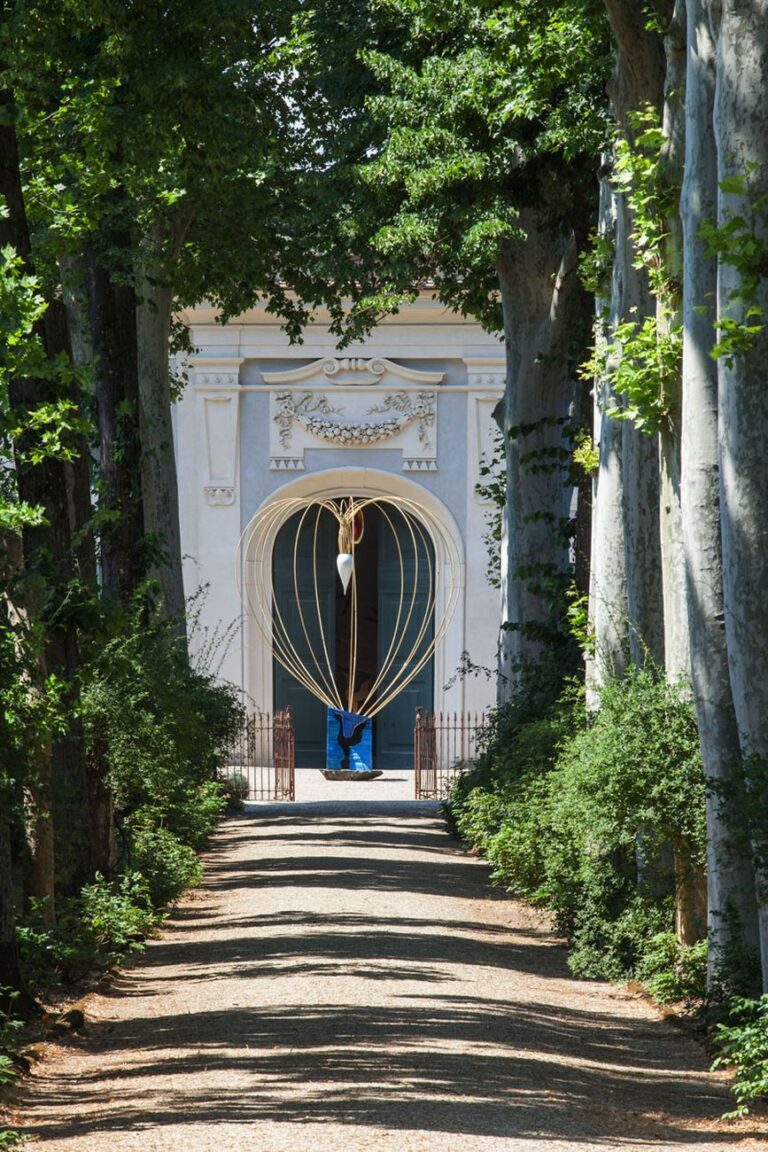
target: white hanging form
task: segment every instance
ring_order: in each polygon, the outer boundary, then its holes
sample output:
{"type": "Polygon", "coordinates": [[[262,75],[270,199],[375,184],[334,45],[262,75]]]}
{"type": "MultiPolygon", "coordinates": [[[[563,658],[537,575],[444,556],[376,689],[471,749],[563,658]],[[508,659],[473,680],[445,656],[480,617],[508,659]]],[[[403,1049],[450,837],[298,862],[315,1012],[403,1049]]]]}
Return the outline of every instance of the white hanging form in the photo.
{"type": "Polygon", "coordinates": [[[339,577],[341,581],[344,593],[346,596],[354,569],[354,558],[352,554],[344,552],[340,552],[337,558],[336,564],[339,577]]]}

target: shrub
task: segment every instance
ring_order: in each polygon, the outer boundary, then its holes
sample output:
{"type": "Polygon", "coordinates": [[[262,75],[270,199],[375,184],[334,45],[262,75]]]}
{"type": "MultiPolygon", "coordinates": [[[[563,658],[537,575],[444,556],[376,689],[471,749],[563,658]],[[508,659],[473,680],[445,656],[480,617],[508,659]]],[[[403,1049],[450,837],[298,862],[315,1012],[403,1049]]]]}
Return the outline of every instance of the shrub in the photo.
{"type": "MultiPolygon", "coordinates": [[[[43,907],[33,901],[17,930],[24,972],[33,988],[42,992],[54,981],[79,979],[91,968],[135,950],[157,922],[162,908],[199,880],[202,868],[194,852],[205,844],[227,802],[217,775],[219,750],[231,741],[243,714],[232,687],[215,683],[211,675],[191,667],[178,640],[175,623],[154,616],[150,586],[141,590],[128,616],[118,610],[101,618],[101,627],[115,634],[90,638],[91,650],[84,649],[80,711],[88,756],[100,769],[113,797],[117,855],[117,876],[107,879],[98,874],[78,895],[57,895],[55,926],[47,925],[43,907]]],[[[22,789],[16,785],[13,800],[17,832],[22,846],[22,789]]],[[[14,739],[20,746],[26,742],[31,720],[14,739]]],[[[8,791],[5,778],[0,773],[0,793],[8,791]]],[[[52,727],[39,724],[42,740],[52,727]]],[[[6,648],[0,642],[0,673],[6,648]]]]}
{"type": "Polygon", "coordinates": [[[242,717],[234,689],[191,667],[175,640],[172,623],[153,619],[147,623],[142,603],[123,631],[94,654],[87,671],[82,700],[84,725],[89,747],[106,762],[118,821],[128,821],[138,809],[155,811],[157,821],[185,842],[198,847],[210,832],[222,808],[221,790],[216,783],[219,750],[230,741],[242,717]]]}
{"type": "Polygon", "coordinates": [[[517,838],[519,846],[529,863],[539,855],[534,842],[539,838],[541,813],[538,803],[542,797],[541,780],[555,765],[560,744],[582,721],[583,697],[579,689],[569,685],[558,700],[547,704],[540,685],[532,678],[521,694],[493,713],[483,741],[484,747],[473,769],[458,778],[444,807],[450,826],[467,842],[486,855],[491,839],[504,832],[498,844],[496,880],[516,888],[521,879],[510,856],[508,872],[504,852],[512,848],[512,838],[517,838]]]}
{"type": "MultiPolygon", "coordinates": [[[[605,684],[598,713],[588,718],[581,693],[569,686],[556,703],[543,706],[535,691],[528,691],[494,716],[485,750],[474,770],[458,780],[446,805],[455,830],[494,865],[493,880],[553,911],[559,929],[570,939],[570,967],[580,976],[624,979],[645,970],[661,989],[664,982],[651,957],[659,958],[659,936],[674,929],[675,855],[691,870],[702,865],[705,839],[704,788],[697,729],[692,707],[682,691],[669,686],[651,669],[635,670],[620,682],[605,684]]],[[[699,952],[670,956],[669,995],[675,982],[695,984],[693,970],[700,961],[699,952]]]]}
{"type": "Polygon", "coordinates": [[[77,896],[58,900],[56,925],[47,924],[43,915],[43,902],[33,902],[31,911],[17,931],[25,971],[33,988],[43,990],[54,980],[74,981],[81,978],[87,971],[138,949],[158,920],[153,907],[148,880],[137,871],[127,871],[110,882],[99,874],[77,896]]]}
{"type": "Polygon", "coordinates": [[[220,776],[220,782],[226,802],[231,809],[242,809],[244,801],[248,799],[250,792],[250,783],[246,774],[239,772],[220,776]]]}
{"type": "Polygon", "coordinates": [[[143,813],[173,833],[180,842],[195,849],[201,849],[207,841],[226,807],[226,799],[218,780],[207,780],[201,784],[178,792],[172,809],[160,804],[147,805],[136,814],[134,820],[143,813]]]}
{"type": "Polygon", "coordinates": [[[96,957],[103,957],[108,954],[123,955],[133,950],[152,929],[156,921],[148,878],[141,871],[131,870],[122,874],[111,883],[98,873],[93,883],[81,890],[81,924],[90,940],[96,957]]]}
{"type": "Polygon", "coordinates": [[[670,1003],[682,1001],[698,1002],[703,1000],[706,994],[708,941],[702,940],[690,946],[682,944],[673,932],[663,932],[651,937],[638,968],[638,977],[646,984],[651,995],[660,1003],[670,1003]]]}
{"type": "Polygon", "coordinates": [[[503,884],[535,902],[541,902],[541,886],[545,873],[546,843],[542,833],[546,826],[548,799],[548,783],[546,774],[539,775],[530,771],[518,781],[513,794],[503,806],[503,816],[497,830],[489,829],[485,842],[485,852],[490,863],[495,866],[491,876],[494,882],[503,884]]]}
{"type": "Polygon", "coordinates": [[[737,1107],[728,1117],[744,1116],[748,1113],[750,1104],[760,1098],[768,1096],[768,994],[758,999],[733,998],[728,1007],[728,1020],[715,1028],[714,1039],[722,1051],[714,1063],[713,1068],[723,1067],[734,1068],[737,1072],[732,1087],[737,1100],[737,1107]]]}
{"type": "Polygon", "coordinates": [[[578,973],[614,979],[634,975],[653,935],[674,928],[675,855],[681,863],[678,871],[703,867],[705,844],[705,794],[697,728],[692,706],[681,690],[670,686],[650,669],[633,669],[624,680],[607,683],[601,694],[600,708],[589,726],[564,743],[551,778],[548,812],[551,846],[545,861],[544,898],[574,942],[572,964],[578,973]]]}
{"type": "Polygon", "coordinates": [[[22,1134],[15,1130],[8,1129],[4,1129],[0,1131],[0,1152],[10,1152],[11,1149],[15,1149],[20,1147],[28,1141],[29,1137],[22,1134]]]}
{"type": "Polygon", "coordinates": [[[12,1059],[6,1055],[0,1052],[0,1088],[13,1084],[17,1078],[18,1068],[12,1059]]]}
{"type": "Polygon", "coordinates": [[[140,823],[132,830],[131,864],[141,874],[147,885],[152,905],[157,909],[177,899],[186,888],[201,881],[202,867],[193,848],[183,843],[168,829],[140,823]]]}

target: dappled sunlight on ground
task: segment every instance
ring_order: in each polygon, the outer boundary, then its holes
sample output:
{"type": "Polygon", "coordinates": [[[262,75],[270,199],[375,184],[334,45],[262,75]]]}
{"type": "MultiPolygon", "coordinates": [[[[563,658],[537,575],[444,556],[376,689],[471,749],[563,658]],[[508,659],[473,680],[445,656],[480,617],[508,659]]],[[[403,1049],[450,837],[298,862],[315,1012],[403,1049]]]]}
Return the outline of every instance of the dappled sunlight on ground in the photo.
{"type": "Polygon", "coordinates": [[[348,785],[332,784],[333,797],[311,780],[305,803],[253,806],[226,823],[207,859],[207,884],[174,913],[163,934],[138,961],[92,1001],[88,1033],[54,1049],[25,1092],[25,1111],[33,1133],[50,1152],[311,1152],[533,1152],[694,1148],[706,1152],[762,1146],[749,1137],[760,1124],[730,1126],[717,1119],[731,1102],[722,1080],[708,1073],[705,1054],[640,1000],[603,984],[571,981],[561,945],[536,914],[488,887],[488,866],[463,854],[445,832],[436,806],[377,800],[388,785],[364,784],[367,803],[349,803],[348,785]]]}

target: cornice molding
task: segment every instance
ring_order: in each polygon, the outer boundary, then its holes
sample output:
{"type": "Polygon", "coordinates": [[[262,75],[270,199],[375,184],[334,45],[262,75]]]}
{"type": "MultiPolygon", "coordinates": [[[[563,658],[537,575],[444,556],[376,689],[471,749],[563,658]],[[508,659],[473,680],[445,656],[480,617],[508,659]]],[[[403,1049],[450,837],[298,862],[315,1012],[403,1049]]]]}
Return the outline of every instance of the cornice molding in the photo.
{"type": "Polygon", "coordinates": [[[323,377],[329,384],[344,386],[369,386],[378,384],[386,378],[388,383],[393,379],[421,386],[439,386],[446,374],[442,372],[430,372],[404,367],[386,358],[378,357],[367,359],[356,357],[340,358],[326,357],[294,369],[263,373],[263,379],[269,385],[305,384],[323,377]]]}

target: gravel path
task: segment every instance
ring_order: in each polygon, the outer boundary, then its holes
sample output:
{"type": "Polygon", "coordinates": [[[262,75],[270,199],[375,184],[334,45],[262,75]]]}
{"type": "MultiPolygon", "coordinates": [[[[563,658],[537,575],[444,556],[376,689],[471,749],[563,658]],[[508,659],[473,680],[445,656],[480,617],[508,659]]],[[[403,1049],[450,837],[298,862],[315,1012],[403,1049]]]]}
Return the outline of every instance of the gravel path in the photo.
{"type": "Polygon", "coordinates": [[[731,1103],[722,1080],[708,1073],[702,1051],[642,1001],[606,985],[569,980],[562,949],[534,913],[488,888],[486,866],[464,855],[447,835],[434,804],[362,801],[263,806],[225,823],[207,860],[207,882],[175,911],[159,939],[105,991],[91,997],[87,1032],[63,1045],[52,1045],[23,1092],[22,1119],[48,1152],[547,1152],[640,1151],[689,1147],[700,1152],[765,1148],[753,1124],[728,1125],[716,1119],[731,1103]]]}

